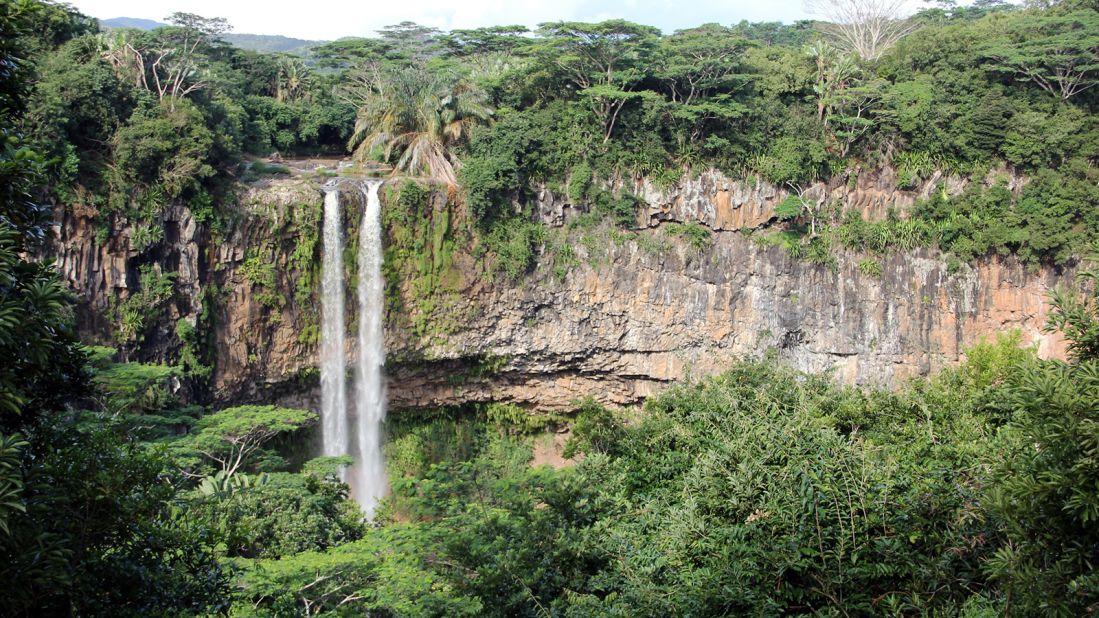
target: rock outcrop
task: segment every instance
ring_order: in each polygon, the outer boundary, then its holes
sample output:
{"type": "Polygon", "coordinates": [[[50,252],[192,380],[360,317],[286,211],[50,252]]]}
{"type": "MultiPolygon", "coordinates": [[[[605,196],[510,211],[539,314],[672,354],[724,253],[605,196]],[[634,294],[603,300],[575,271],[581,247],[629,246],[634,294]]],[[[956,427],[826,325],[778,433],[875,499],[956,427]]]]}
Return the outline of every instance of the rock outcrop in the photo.
{"type": "MultiPolygon", "coordinates": [[[[949,274],[940,257],[928,251],[885,259],[880,277],[861,273],[853,256],[841,256],[836,271],[792,259],[782,249],[757,247],[748,237],[735,233],[717,234],[710,248],[694,256],[684,246],[654,257],[632,242],[613,249],[605,265],[579,267],[558,285],[549,281],[495,292],[475,299],[484,312],[440,343],[425,348],[433,363],[397,368],[391,375],[390,397],[396,406],[411,406],[475,400],[508,400],[539,407],[566,408],[587,394],[616,405],[634,403],[673,380],[718,372],[734,358],[774,353],[802,370],[832,371],[845,382],[890,384],[958,362],[964,348],[999,332],[1017,329],[1046,356],[1064,353],[1059,337],[1041,332],[1048,308],[1045,297],[1059,278],[1051,272],[1031,273],[1016,263],[995,261],[949,274]],[[508,359],[490,379],[440,379],[463,374],[453,360],[484,354],[508,359]]],[[[391,345],[399,350],[410,344],[394,335],[391,345]]]]}
{"type": "Polygon", "coordinates": [[[158,311],[158,318],[143,338],[149,342],[148,358],[169,357],[176,351],[172,325],[179,319],[195,319],[202,309],[202,293],[207,280],[209,237],[186,207],[171,204],[150,224],[162,229],[162,239],[154,250],[139,250],[136,238],[139,227],[118,224],[115,217],[108,218],[106,231],[97,221],[95,211],[84,207],[55,208],[51,244],[43,257],[54,259],[56,268],[79,296],[77,330],[86,341],[112,344],[118,303],[140,289],[140,274],[143,266],[156,275],[175,273],[175,294],[158,311]]]}
{"type": "MultiPolygon", "coordinates": [[[[943,256],[929,249],[882,258],[880,276],[863,273],[859,255],[841,252],[833,269],[793,259],[782,248],[764,246],[744,232],[771,224],[774,209],[788,191],[756,181],[733,180],[709,171],[668,189],[641,182],[630,187],[649,204],[633,237],[594,249],[577,246],[578,262],[563,275],[540,270],[518,284],[491,282],[473,257],[462,255],[456,299],[439,310],[451,315],[446,327],[424,334],[391,315],[387,332],[389,396],[393,408],[435,406],[502,400],[542,409],[564,409],[586,396],[617,405],[634,404],[675,380],[718,372],[734,358],[772,353],[803,370],[831,371],[844,382],[890,384],[958,362],[965,347],[1000,332],[1017,329],[1047,357],[1065,353],[1059,337],[1044,332],[1048,293],[1065,275],[1050,269],[1031,270],[1011,259],[992,259],[949,269],[943,256]],[[663,222],[699,222],[712,230],[709,244],[701,249],[665,234],[663,222]]],[[[58,209],[54,255],[63,274],[86,301],[81,330],[102,337],[110,330],[109,306],[132,291],[141,263],[176,273],[177,297],[133,355],[145,359],[172,359],[178,348],[169,328],[174,319],[195,319],[206,300],[215,366],[209,383],[212,397],[221,401],[274,400],[308,405],[316,399],[316,344],[306,334],[317,313],[316,301],[293,293],[302,275],[290,261],[310,225],[317,225],[323,195],[315,181],[299,178],[263,182],[242,193],[240,216],[227,234],[205,234],[184,207],[171,208],[163,214],[164,241],[144,254],[131,249],[126,228],[113,230],[107,242],[97,243],[91,218],[58,209]],[[242,264],[258,250],[274,265],[276,290],[262,290],[242,272],[242,264]]],[[[872,219],[903,210],[943,181],[936,176],[910,191],[897,191],[889,171],[864,175],[857,183],[804,187],[804,195],[856,209],[872,219]]],[[[584,208],[544,189],[537,192],[536,217],[558,227],[584,208]]],[[[344,195],[351,228],[362,206],[357,190],[344,195]]],[[[960,191],[963,180],[947,179],[947,191],[960,191]]],[[[446,199],[438,198],[432,207],[447,208],[446,199]]]]}

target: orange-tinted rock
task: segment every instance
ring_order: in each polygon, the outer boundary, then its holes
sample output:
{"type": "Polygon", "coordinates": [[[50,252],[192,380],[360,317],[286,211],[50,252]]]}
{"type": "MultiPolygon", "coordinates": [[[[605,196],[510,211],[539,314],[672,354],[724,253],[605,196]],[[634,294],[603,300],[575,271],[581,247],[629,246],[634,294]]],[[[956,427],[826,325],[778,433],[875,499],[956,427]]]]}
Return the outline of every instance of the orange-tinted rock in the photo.
{"type": "MultiPolygon", "coordinates": [[[[888,385],[959,362],[967,345],[1015,328],[1045,356],[1063,356],[1066,345],[1057,335],[1042,332],[1048,312],[1047,294],[1063,277],[1053,270],[1031,271],[1013,260],[990,259],[949,273],[944,258],[930,249],[881,259],[881,277],[865,276],[858,267],[860,255],[840,253],[835,270],[792,259],[781,248],[760,246],[739,231],[766,225],[787,191],[758,182],[734,181],[709,171],[672,189],[657,189],[644,182],[634,188],[649,202],[639,239],[601,247],[599,259],[583,259],[560,280],[544,272],[516,286],[489,282],[472,256],[457,254],[459,294],[435,319],[448,318],[446,331],[416,337],[403,320],[390,319],[387,334],[389,393],[392,407],[421,407],[500,399],[538,408],[561,409],[588,395],[615,406],[636,403],[678,379],[717,373],[736,358],[773,352],[793,366],[808,371],[830,371],[844,382],[888,385]],[[664,221],[698,221],[713,229],[710,246],[697,254],[659,228],[664,221]],[[470,370],[489,357],[505,359],[492,375],[470,370]],[[642,247],[645,235],[670,245],[665,252],[642,247]]],[[[121,228],[103,247],[95,244],[95,227],[90,217],[58,212],[55,253],[62,274],[85,299],[84,332],[102,335],[108,331],[110,297],[129,294],[142,262],[177,272],[177,296],[141,347],[133,351],[135,358],[175,360],[178,346],[172,330],[177,319],[195,319],[205,290],[219,289],[212,321],[217,362],[211,382],[216,397],[224,401],[279,400],[315,406],[315,383],[299,377],[316,365],[316,346],[301,339],[305,314],[316,307],[297,305],[288,258],[297,244],[296,231],[286,225],[285,208],[293,204],[322,202],[319,187],[294,178],[251,189],[242,199],[245,215],[226,238],[211,240],[184,207],[167,208],[160,224],[173,231],[151,255],[137,256],[125,241],[129,230],[121,228]],[[265,307],[239,269],[251,249],[275,247],[278,294],[284,301],[278,308],[265,307]]],[[[863,174],[855,184],[810,187],[806,194],[833,200],[876,219],[892,208],[902,211],[933,189],[932,180],[911,191],[896,191],[893,173],[863,174]]],[[[562,225],[578,208],[543,189],[537,193],[536,216],[551,224],[562,225]]],[[[349,221],[356,219],[360,204],[348,194],[349,221]]],[[[957,193],[965,183],[950,179],[946,190],[957,193]]]]}

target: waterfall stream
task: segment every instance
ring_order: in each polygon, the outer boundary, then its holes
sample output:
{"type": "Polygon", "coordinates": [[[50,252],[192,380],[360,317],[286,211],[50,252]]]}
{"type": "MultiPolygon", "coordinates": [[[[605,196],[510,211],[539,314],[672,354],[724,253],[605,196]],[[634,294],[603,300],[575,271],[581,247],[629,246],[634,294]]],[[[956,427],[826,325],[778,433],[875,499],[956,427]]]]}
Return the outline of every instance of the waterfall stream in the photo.
{"type": "MultiPolygon", "coordinates": [[[[320,354],[321,376],[321,408],[323,456],[338,456],[348,454],[349,439],[346,406],[345,307],[344,297],[345,293],[343,270],[343,229],[338,186],[334,185],[327,186],[324,202],[321,302],[322,306],[320,354]]],[[[346,481],[346,470],[343,475],[346,481]]]]}
{"type": "Polygon", "coordinates": [[[380,205],[378,190],[382,181],[368,181],[363,188],[366,204],[360,229],[358,267],[358,287],[357,291],[359,312],[358,357],[356,388],[357,407],[356,430],[356,464],[352,471],[352,493],[362,506],[368,517],[372,517],[377,502],[384,496],[386,489],[386,471],[381,449],[381,432],[385,414],[385,387],[382,371],[385,357],[383,320],[384,302],[384,282],[381,267],[383,262],[380,205]]]}
{"type": "Polygon", "coordinates": [[[343,260],[343,226],[338,182],[326,186],[323,232],[324,239],[322,273],[321,403],[323,456],[353,455],[354,464],[340,473],[368,519],[372,518],[378,502],[386,493],[387,479],[382,450],[382,423],[385,417],[384,350],[384,281],[381,269],[383,256],[380,205],[378,194],[381,181],[367,181],[361,186],[365,203],[359,239],[357,299],[358,303],[358,352],[355,376],[354,409],[349,409],[347,399],[345,308],[345,294],[343,260]]]}

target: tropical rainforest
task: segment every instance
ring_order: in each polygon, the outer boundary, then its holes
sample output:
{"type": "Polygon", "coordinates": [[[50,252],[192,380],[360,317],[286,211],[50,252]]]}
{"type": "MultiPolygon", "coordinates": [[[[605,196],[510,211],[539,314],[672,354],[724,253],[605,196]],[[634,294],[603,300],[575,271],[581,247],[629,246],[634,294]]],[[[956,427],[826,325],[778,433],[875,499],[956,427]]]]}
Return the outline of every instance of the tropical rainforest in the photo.
{"type": "MultiPolygon", "coordinates": [[[[440,31],[406,21],[376,36],[317,44],[296,55],[249,51],[225,44],[226,21],[180,12],[155,30],[108,29],[67,5],[33,0],[1,0],[0,9],[0,613],[6,616],[598,616],[823,615],[1079,616],[1099,614],[1099,297],[1092,258],[1099,244],[1099,6],[1093,0],[934,3],[912,16],[888,15],[871,30],[849,21],[708,24],[672,33],[620,20],[440,31]],[[113,307],[114,347],[81,342],[74,324],[76,299],[42,250],[57,211],[93,213],[103,243],[120,220],[141,232],[129,238],[137,254],[165,240],[156,215],[172,204],[185,204],[208,234],[228,234],[238,217],[238,185],[287,172],[277,159],[298,156],[348,157],[394,173],[402,202],[417,203],[432,189],[463,205],[490,276],[516,286],[549,261],[565,275],[576,253],[530,214],[533,187],[550,186],[591,208],[570,226],[626,233],[643,205],[619,180],[640,177],[661,186],[708,168],[790,189],[762,239],[826,269],[841,249],[874,256],[932,246],[957,265],[998,258],[1077,273],[1074,284],[1053,291],[1047,328],[1068,340],[1068,356],[1048,360],[1011,331],[971,348],[960,365],[889,387],[843,385],[831,375],[796,371],[762,349],[719,374],[677,383],[637,407],[615,408],[584,398],[567,414],[542,414],[507,403],[395,411],[385,425],[390,494],[368,522],[338,473],[346,457],[314,457],[305,438],[319,422],[314,411],[258,402],[218,408],[204,392],[214,357],[201,324],[177,323],[178,356],[165,363],[135,362],[129,353],[171,293],[172,275],[143,270],[139,290],[113,307]],[[935,190],[908,212],[872,222],[804,196],[817,181],[849,182],[884,166],[894,170],[900,190],[945,173],[980,179],[958,194],[935,190]],[[549,428],[569,427],[566,467],[531,466],[532,453],[549,428]],[[1029,179],[1016,191],[1008,176],[1029,179]]],[[[696,224],[681,224],[676,233],[701,247],[710,232],[696,224]]],[[[259,258],[248,270],[257,282],[273,275],[259,258]]],[[[405,222],[398,212],[386,219],[394,239],[405,222]]]]}

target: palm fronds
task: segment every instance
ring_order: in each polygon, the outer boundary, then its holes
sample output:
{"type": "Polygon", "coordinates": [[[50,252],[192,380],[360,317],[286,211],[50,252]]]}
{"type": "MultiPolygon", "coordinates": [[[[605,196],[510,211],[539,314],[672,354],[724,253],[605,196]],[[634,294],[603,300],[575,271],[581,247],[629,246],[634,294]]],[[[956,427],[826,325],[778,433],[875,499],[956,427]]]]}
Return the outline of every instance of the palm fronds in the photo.
{"type": "Polygon", "coordinates": [[[373,158],[388,162],[395,160],[395,171],[424,175],[455,186],[458,161],[453,153],[453,147],[467,138],[473,126],[487,121],[492,114],[486,95],[473,85],[446,74],[431,72],[415,66],[401,69],[378,69],[374,67],[357,82],[361,85],[356,92],[359,109],[354,130],[348,144],[359,162],[373,158]]]}

